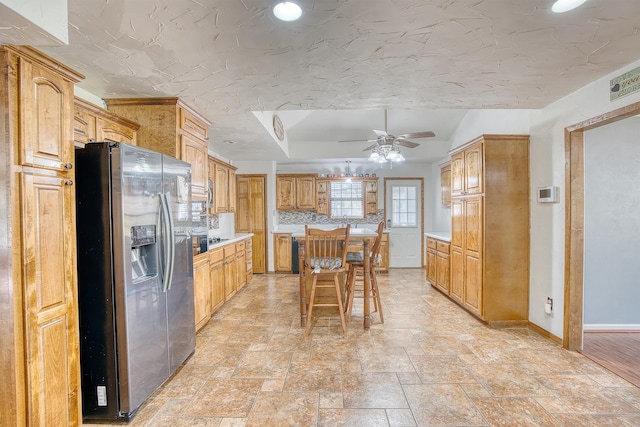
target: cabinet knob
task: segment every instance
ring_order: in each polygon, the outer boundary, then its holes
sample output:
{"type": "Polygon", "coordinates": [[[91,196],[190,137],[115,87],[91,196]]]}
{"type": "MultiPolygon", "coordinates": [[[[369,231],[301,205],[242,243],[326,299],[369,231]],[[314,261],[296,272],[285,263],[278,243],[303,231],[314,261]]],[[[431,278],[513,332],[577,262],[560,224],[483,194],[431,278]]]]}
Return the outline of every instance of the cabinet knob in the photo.
{"type": "Polygon", "coordinates": [[[73,167],[72,163],[66,163],[64,166],[65,169],[72,169],[73,167]]]}
{"type": "Polygon", "coordinates": [[[65,183],[66,186],[70,186],[73,185],[73,181],[71,180],[66,180],[65,183]]]}

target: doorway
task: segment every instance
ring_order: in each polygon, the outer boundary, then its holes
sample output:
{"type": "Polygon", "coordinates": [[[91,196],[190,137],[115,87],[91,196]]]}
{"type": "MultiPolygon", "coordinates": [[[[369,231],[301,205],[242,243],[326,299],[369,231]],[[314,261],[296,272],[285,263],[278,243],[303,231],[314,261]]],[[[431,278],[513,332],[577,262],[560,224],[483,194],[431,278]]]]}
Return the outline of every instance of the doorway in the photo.
{"type": "MultiPolygon", "coordinates": [[[[638,363],[637,359],[630,358],[622,353],[628,348],[629,356],[638,355],[638,347],[630,347],[627,343],[640,342],[630,331],[585,332],[585,309],[589,308],[590,295],[585,293],[585,274],[590,270],[585,268],[585,258],[589,263],[589,244],[585,246],[585,238],[590,236],[585,228],[585,206],[589,206],[589,201],[585,204],[585,171],[588,164],[585,153],[585,132],[605,126],[636,115],[640,112],[640,103],[635,103],[566,128],[565,135],[566,190],[565,201],[565,294],[563,347],[581,352],[593,360],[632,382],[637,383],[638,378],[625,377],[625,368],[620,363],[620,355],[626,361],[629,372],[635,372],[637,367],[629,367],[628,363],[638,363]]],[[[615,220],[615,215],[609,219],[615,220]]]]}
{"type": "Polygon", "coordinates": [[[422,213],[422,209],[424,202],[423,178],[385,178],[385,215],[386,225],[389,230],[389,268],[422,268],[423,253],[422,240],[424,225],[424,219],[422,213]]]}

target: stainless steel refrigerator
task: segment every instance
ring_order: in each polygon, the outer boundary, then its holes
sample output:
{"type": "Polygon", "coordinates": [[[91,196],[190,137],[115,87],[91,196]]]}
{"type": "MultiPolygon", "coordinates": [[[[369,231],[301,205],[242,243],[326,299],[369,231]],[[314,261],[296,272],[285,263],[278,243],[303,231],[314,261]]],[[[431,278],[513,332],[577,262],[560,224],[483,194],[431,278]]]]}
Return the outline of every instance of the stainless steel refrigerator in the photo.
{"type": "Polygon", "coordinates": [[[84,419],[130,419],[139,407],[194,351],[195,343],[191,217],[190,165],[169,156],[122,143],[101,142],[87,144],[85,148],[76,149],[76,192],[78,291],[79,296],[82,403],[84,419]]]}

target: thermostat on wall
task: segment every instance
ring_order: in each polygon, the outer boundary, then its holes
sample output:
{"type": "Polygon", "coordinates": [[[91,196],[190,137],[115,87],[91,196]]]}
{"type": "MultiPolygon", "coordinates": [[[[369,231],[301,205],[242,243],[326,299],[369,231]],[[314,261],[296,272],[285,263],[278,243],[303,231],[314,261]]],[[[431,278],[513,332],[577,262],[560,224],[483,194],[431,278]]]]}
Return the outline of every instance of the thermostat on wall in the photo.
{"type": "Polygon", "coordinates": [[[554,203],[558,202],[558,187],[554,186],[549,186],[547,187],[539,187],[537,190],[537,203],[554,203]]]}

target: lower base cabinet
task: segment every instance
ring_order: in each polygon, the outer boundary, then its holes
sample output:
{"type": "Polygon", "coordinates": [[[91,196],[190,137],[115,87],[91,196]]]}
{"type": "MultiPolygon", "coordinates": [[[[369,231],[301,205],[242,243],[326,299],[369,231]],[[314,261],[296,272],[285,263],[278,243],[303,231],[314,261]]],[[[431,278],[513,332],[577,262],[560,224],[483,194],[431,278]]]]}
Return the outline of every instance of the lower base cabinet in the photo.
{"type": "Polygon", "coordinates": [[[238,243],[232,243],[209,251],[194,257],[194,292],[196,333],[206,325],[214,313],[227,301],[235,295],[237,291],[250,281],[253,276],[251,258],[247,256],[247,246],[251,251],[251,246],[247,244],[252,238],[248,238],[238,243]]]}
{"type": "Polygon", "coordinates": [[[450,243],[442,240],[437,239],[430,237],[426,237],[426,253],[427,257],[426,274],[426,278],[429,283],[447,295],[451,296],[450,281],[450,243]]]}

